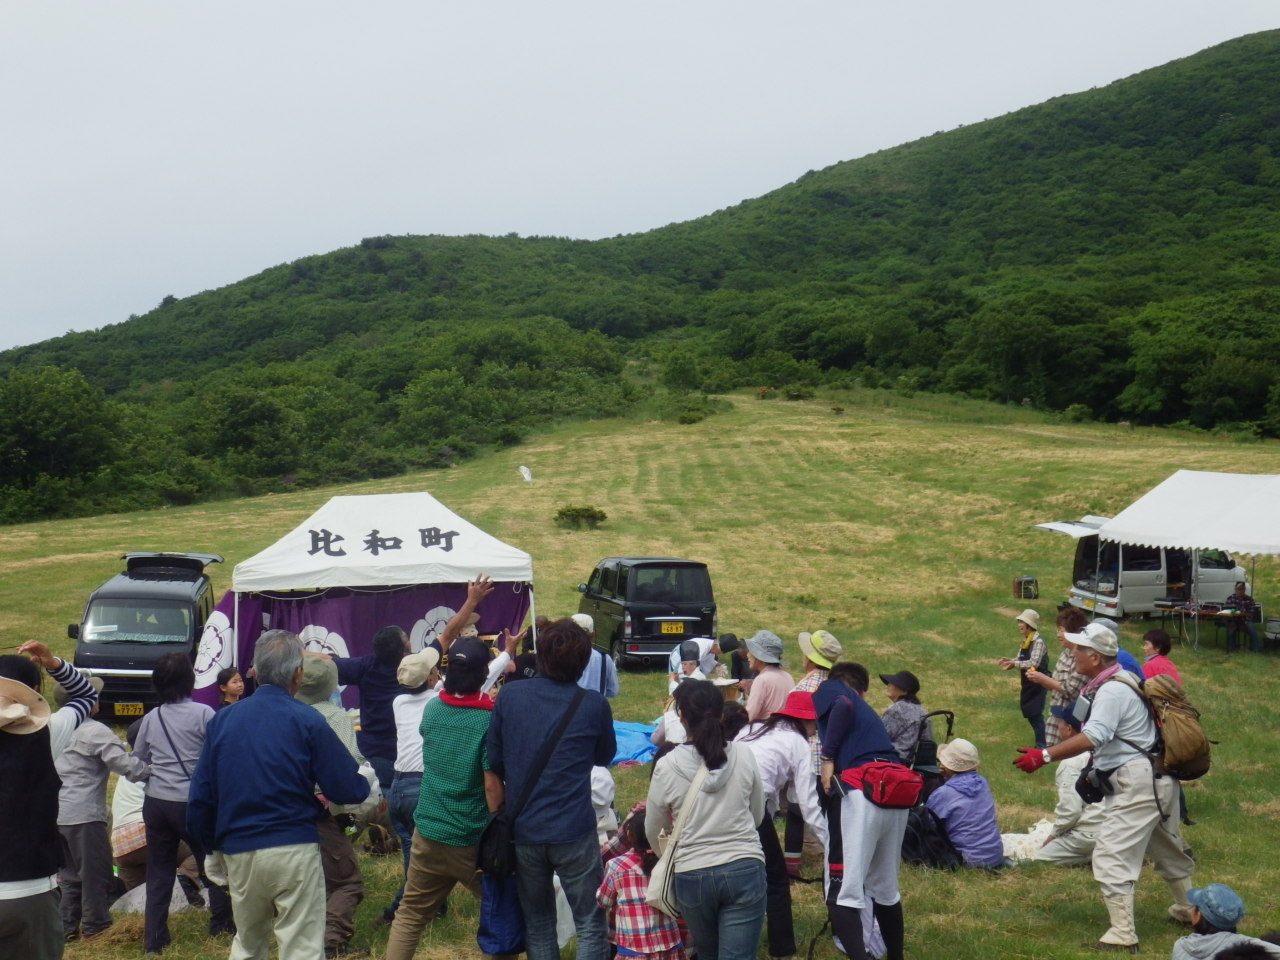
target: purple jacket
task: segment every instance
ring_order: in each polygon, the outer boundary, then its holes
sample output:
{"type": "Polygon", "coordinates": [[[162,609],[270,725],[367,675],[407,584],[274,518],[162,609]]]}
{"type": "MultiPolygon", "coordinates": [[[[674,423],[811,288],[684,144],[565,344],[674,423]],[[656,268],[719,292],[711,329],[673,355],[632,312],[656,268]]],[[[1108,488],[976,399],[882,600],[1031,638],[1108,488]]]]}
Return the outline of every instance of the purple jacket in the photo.
{"type": "Polygon", "coordinates": [[[926,804],[944,822],[950,839],[969,865],[980,867],[999,867],[1003,861],[1003,845],[996,817],[994,798],[986,779],[975,771],[968,771],[954,775],[932,793],[926,804]]]}

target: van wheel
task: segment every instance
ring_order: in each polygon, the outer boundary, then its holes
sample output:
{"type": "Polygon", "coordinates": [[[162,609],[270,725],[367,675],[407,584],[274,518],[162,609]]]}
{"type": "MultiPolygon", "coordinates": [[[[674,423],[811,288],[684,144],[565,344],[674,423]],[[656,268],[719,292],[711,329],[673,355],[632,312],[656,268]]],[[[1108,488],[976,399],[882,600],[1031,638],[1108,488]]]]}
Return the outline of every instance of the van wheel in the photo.
{"type": "Polygon", "coordinates": [[[612,644],[612,655],[618,670],[623,670],[629,668],[632,664],[632,659],[626,656],[623,651],[623,644],[621,639],[615,638],[612,644]]]}

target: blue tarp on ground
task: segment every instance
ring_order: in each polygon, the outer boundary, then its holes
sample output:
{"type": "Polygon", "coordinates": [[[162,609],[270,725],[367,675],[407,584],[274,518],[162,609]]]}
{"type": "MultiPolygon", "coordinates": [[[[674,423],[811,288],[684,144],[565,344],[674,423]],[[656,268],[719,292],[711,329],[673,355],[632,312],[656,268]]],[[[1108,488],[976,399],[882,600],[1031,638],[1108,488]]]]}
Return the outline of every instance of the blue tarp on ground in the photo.
{"type": "Polygon", "coordinates": [[[650,738],[656,728],[654,724],[648,724],[632,722],[624,722],[614,720],[614,729],[617,742],[617,748],[612,765],[630,761],[645,763],[650,761],[657,748],[653,744],[650,738]]]}

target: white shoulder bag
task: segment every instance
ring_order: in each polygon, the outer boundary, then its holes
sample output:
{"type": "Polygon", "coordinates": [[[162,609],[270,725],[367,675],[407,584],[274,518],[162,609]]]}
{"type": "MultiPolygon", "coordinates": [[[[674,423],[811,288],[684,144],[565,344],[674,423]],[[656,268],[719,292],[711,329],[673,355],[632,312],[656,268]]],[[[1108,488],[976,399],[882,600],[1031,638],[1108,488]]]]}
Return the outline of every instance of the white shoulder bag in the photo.
{"type": "Polygon", "coordinates": [[[677,918],[679,913],[674,894],[674,862],[683,825],[689,813],[693,800],[706,778],[708,769],[704,761],[700,767],[685,796],[673,830],[668,838],[665,830],[660,833],[655,846],[659,858],[650,875],[646,893],[646,904],[672,918],[677,918]]]}

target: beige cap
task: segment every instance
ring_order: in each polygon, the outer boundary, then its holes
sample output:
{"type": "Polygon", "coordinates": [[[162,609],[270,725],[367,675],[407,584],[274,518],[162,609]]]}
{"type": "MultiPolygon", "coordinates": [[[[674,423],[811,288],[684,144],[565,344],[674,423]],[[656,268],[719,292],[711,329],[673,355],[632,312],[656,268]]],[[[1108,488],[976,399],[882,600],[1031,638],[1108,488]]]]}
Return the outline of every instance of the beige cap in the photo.
{"type": "Polygon", "coordinates": [[[1028,608],[1022,611],[1015,619],[1024,623],[1033,630],[1038,630],[1039,620],[1039,613],[1033,609],[1028,608]]]}
{"type": "Polygon", "coordinates": [[[950,770],[958,773],[974,770],[978,767],[980,760],[978,751],[974,744],[964,738],[957,738],[941,745],[937,748],[937,757],[940,765],[950,770]]]}
{"type": "Polygon", "coordinates": [[[439,651],[433,647],[427,647],[420,651],[403,657],[397,669],[397,680],[400,685],[413,690],[426,682],[431,672],[438,665],[440,658],[439,651]]]}

